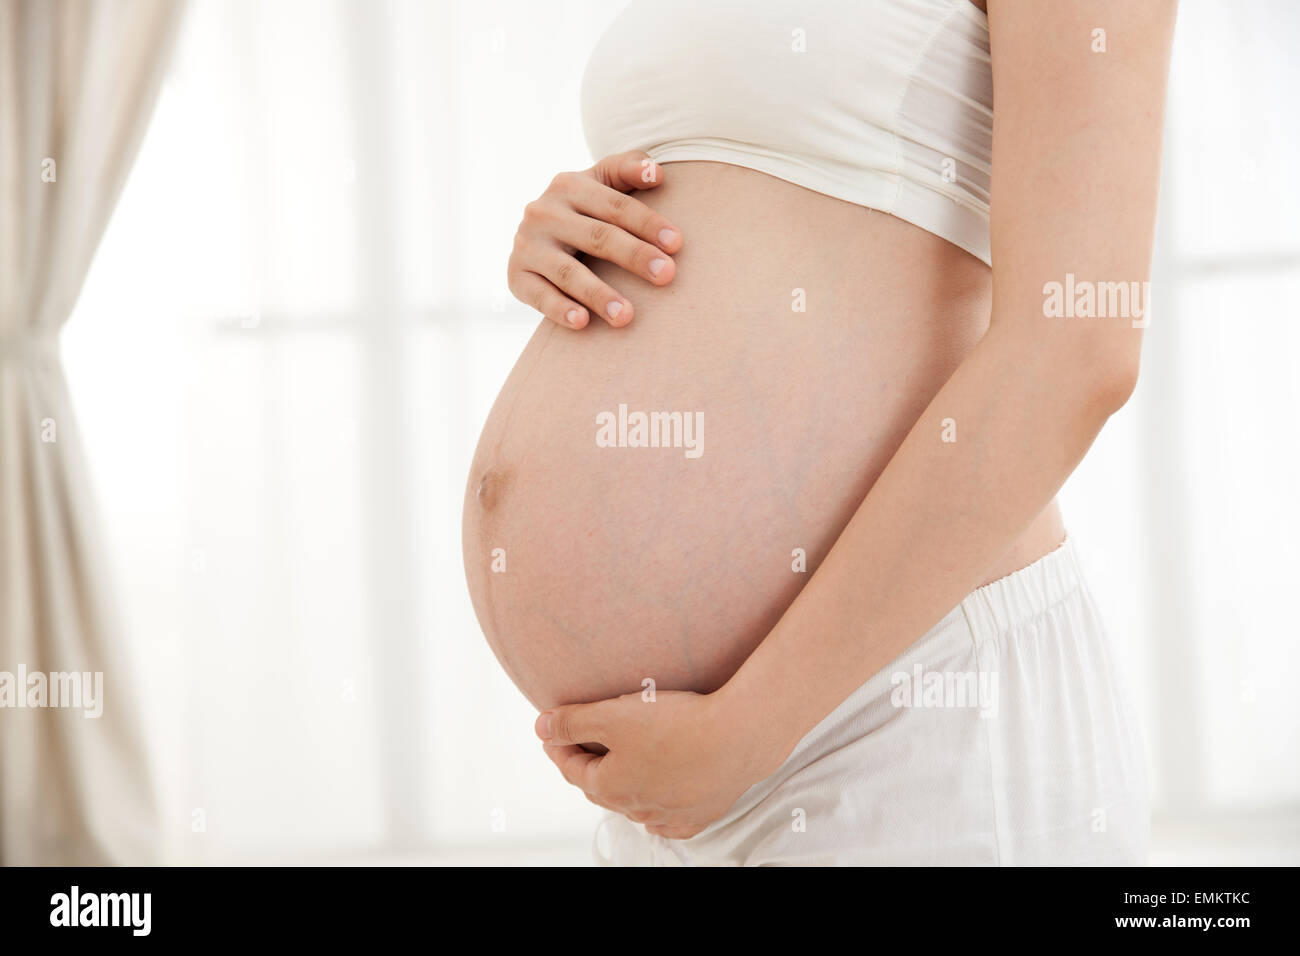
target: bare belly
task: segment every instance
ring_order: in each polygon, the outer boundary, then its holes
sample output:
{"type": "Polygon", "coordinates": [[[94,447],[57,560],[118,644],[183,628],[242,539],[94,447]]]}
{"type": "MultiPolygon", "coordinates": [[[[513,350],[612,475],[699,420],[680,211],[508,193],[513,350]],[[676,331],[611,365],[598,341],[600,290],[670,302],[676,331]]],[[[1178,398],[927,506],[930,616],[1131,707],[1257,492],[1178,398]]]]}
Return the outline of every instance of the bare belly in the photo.
{"type": "MultiPolygon", "coordinates": [[[[593,268],[635,303],[635,319],[621,330],[595,319],[580,333],[542,322],[512,371],[486,422],[468,479],[462,541],[468,581],[479,622],[503,667],[536,707],[598,699],[640,690],[648,677],[661,689],[713,690],[727,680],[769,631],[819,564],[921,412],[988,327],[992,273],[982,262],[908,223],[738,167],[709,163],[670,164],[664,185],[639,197],[662,210],[686,237],[672,284],[660,289],[602,263],[593,268]]],[[[995,578],[1024,566],[1059,543],[1064,530],[1053,504],[990,575],[995,578]]]]}

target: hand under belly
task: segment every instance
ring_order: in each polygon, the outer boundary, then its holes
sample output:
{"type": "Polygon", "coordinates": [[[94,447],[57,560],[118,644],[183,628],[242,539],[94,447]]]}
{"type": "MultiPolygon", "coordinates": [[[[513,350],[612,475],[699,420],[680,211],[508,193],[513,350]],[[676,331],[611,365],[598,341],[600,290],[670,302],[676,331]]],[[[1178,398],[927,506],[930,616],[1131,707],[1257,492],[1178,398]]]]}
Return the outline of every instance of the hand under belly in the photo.
{"type": "Polygon", "coordinates": [[[819,564],[913,423],[987,326],[989,270],[970,255],[906,223],[743,169],[712,164],[670,164],[664,185],[639,197],[663,210],[686,236],[672,285],[659,289],[602,263],[594,267],[636,305],[633,323],[615,331],[595,317],[588,329],[575,333],[543,322],[518,361],[487,420],[469,476],[464,512],[464,555],[471,596],[485,634],[506,671],[536,707],[598,699],[641,690],[648,679],[659,689],[713,690],[725,682],[769,631],[819,564]]]}

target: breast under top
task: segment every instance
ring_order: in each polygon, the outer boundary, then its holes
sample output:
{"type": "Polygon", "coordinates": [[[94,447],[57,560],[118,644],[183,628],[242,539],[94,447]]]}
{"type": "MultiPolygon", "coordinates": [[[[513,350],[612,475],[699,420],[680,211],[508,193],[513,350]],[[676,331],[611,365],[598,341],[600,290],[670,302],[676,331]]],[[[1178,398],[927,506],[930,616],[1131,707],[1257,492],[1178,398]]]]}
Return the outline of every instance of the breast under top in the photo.
{"type": "Polygon", "coordinates": [[[588,62],[582,85],[582,114],[587,143],[594,157],[640,148],[659,162],[706,160],[746,167],[837,198],[894,215],[951,242],[990,264],[989,208],[992,138],[992,79],[987,15],[965,0],[631,0],[602,37],[588,62]]]}

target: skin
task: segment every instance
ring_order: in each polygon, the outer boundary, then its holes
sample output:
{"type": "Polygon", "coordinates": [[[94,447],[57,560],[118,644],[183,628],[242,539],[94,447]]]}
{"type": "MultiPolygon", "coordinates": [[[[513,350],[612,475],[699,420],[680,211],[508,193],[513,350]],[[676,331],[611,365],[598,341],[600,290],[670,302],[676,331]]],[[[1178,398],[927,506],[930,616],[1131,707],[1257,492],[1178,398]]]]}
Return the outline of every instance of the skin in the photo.
{"type": "Polygon", "coordinates": [[[713,693],[661,692],[650,706],[638,694],[544,711],[534,728],[561,773],[592,800],[673,839],[690,837],[721,816],[748,787],[775,771],[805,733],[973,590],[1053,498],[1111,415],[1124,405],[1136,384],[1142,332],[1127,318],[1053,319],[1043,316],[1044,284],[1072,274],[1097,281],[1142,282],[1148,278],[1157,197],[1161,126],[1177,0],[1064,0],[1042,5],[1002,0],[989,9],[995,95],[992,207],[993,299],[990,328],[938,393],[889,462],[816,572],[765,639],[724,686],[713,693]],[[964,430],[957,443],[940,443],[932,422],[952,416],[964,430]],[[1108,52],[1092,53],[1089,42],[1094,27],[1106,29],[1108,52]],[[599,756],[578,745],[592,740],[607,751],[599,756]]]}
{"type": "Polygon", "coordinates": [[[642,152],[635,151],[606,157],[587,171],[559,173],[542,196],[527,206],[508,265],[508,287],[514,296],[564,328],[585,329],[593,312],[614,327],[623,327],[633,319],[632,301],[596,276],[575,254],[584,253],[615,264],[653,284],[668,285],[677,271],[671,256],[682,247],[682,234],[662,215],[626,194],[632,190],[651,189],[663,183],[663,169],[642,152]]]}
{"type": "MultiPolygon", "coordinates": [[[[730,679],[773,628],[833,545],[926,406],[988,329],[993,277],[987,264],[942,238],[896,218],[736,165],[696,161],[666,164],[661,186],[635,195],[687,235],[672,282],[661,287],[599,258],[583,257],[593,274],[635,302],[638,317],[621,329],[597,318],[579,331],[543,319],[503,385],[482,430],[466,487],[463,535],[467,584],[483,632],[502,666],[537,709],[609,698],[640,689],[647,676],[662,690],[716,691],[730,679]],[[678,451],[599,448],[593,438],[593,415],[627,400],[649,408],[702,410],[707,452],[694,462],[678,451]],[[808,311],[793,311],[791,289],[807,292],[808,311]],[[510,557],[497,574],[487,558],[499,547],[510,557]],[[793,569],[791,548],[805,551],[807,566],[793,569]]],[[[1054,506],[992,567],[990,578],[1022,568],[1061,543],[1064,531],[1054,506]]]]}

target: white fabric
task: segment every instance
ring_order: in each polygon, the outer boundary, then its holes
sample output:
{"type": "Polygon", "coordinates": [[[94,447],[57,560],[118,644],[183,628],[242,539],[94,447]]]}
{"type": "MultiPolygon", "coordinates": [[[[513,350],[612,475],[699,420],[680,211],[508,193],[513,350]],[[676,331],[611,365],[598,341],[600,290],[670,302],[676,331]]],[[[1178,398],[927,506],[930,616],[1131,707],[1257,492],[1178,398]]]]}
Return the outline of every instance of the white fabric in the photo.
{"type": "Polygon", "coordinates": [[[857,690],[803,739],[777,773],[751,788],[722,819],[689,841],[664,840],[612,813],[602,820],[596,836],[596,862],[626,865],[1136,865],[1146,863],[1148,805],[1142,744],[1129,700],[1089,592],[1081,579],[1072,541],[1028,567],[975,591],[900,657],[857,690]],[[947,682],[948,692],[924,691],[930,681],[947,682]]]}
{"type": "Polygon", "coordinates": [[[583,122],[593,157],[641,148],[661,163],[702,159],[751,168],[822,193],[894,215],[950,241],[990,264],[989,215],[993,104],[988,20],[969,0],[828,0],[813,5],[795,0],[633,0],[605,33],[589,60],[582,90],[583,122]]]}
{"type": "Polygon", "coordinates": [[[171,0],[0,0],[0,654],[0,672],[103,672],[103,713],[95,719],[76,709],[0,708],[0,863],[9,864],[149,863],[154,859],[153,800],[135,714],[135,694],[114,623],[107,562],[98,544],[75,422],[57,350],[57,331],[72,309],[152,109],[180,6],[171,0]]]}

